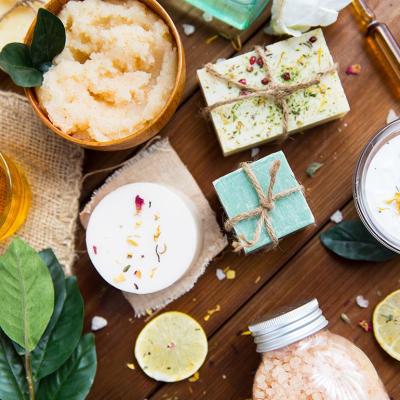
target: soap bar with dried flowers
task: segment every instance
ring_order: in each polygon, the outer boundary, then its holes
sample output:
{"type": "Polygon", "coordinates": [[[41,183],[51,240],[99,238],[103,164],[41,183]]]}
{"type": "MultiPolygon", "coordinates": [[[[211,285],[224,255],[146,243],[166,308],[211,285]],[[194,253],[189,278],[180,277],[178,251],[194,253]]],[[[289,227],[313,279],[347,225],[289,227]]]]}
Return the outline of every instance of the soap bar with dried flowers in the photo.
{"type": "Polygon", "coordinates": [[[213,182],[215,189],[227,215],[225,227],[228,231],[234,230],[236,237],[233,243],[235,250],[243,250],[246,254],[267,246],[277,246],[280,239],[315,222],[314,218],[303,193],[303,188],[297,181],[291,169],[283,152],[279,151],[252,163],[242,163],[241,168],[222,177],[213,182]]]}
{"type": "Polygon", "coordinates": [[[344,116],[350,109],[333,61],[321,29],[316,29],[301,36],[278,42],[266,47],[257,47],[254,51],[214,64],[208,64],[197,72],[205,97],[224,155],[229,155],[234,153],[344,116]]]}

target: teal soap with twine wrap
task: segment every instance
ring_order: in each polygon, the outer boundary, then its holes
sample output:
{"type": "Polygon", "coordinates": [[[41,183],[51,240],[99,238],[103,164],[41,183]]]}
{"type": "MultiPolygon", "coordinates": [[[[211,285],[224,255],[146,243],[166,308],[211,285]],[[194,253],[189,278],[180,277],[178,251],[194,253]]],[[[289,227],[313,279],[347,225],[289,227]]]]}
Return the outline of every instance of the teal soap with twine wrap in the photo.
{"type": "Polygon", "coordinates": [[[283,152],[279,151],[252,163],[242,163],[239,169],[228,174],[214,181],[213,185],[228,217],[224,227],[228,231],[235,231],[236,237],[233,246],[235,251],[243,251],[247,254],[265,247],[276,247],[280,239],[294,232],[313,224],[315,220],[304,195],[303,188],[297,181],[283,152]]]}

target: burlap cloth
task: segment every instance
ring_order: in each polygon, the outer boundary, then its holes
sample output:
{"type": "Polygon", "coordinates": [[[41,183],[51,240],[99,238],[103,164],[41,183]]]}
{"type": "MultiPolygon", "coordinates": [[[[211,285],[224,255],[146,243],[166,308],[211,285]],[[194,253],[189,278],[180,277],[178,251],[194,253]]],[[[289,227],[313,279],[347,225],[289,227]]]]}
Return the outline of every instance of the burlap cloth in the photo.
{"type": "MultiPolygon", "coordinates": [[[[80,185],[82,173],[83,151],[80,147],[73,145],[58,137],[44,126],[34,113],[30,105],[24,97],[8,92],[0,91],[0,150],[9,156],[22,167],[30,184],[32,192],[32,205],[26,222],[17,234],[38,250],[51,247],[59,260],[65,267],[66,273],[70,275],[75,253],[75,233],[77,217],[79,210],[80,185]]],[[[9,240],[0,244],[0,253],[8,246],[9,240]]]]}
{"type": "Polygon", "coordinates": [[[125,297],[134,309],[136,316],[144,316],[148,310],[158,310],[189,291],[204,272],[209,262],[227,246],[227,239],[221,232],[220,228],[216,221],[215,215],[203,193],[167,139],[155,143],[148,148],[141,151],[107,179],[103,186],[94,193],[90,201],[81,212],[80,217],[82,224],[86,228],[91,213],[102,198],[108,193],[125,184],[144,181],[158,183],[170,186],[182,192],[191,199],[197,208],[203,223],[204,237],[203,249],[197,261],[193,264],[182,278],[166,289],[152,294],[139,295],[124,292],[125,297]]]}

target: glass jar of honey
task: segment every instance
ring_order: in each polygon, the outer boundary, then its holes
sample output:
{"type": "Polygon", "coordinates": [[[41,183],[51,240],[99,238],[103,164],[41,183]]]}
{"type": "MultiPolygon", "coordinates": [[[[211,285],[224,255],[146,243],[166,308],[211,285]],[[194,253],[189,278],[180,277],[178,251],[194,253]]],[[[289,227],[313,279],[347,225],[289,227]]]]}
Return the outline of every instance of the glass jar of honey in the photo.
{"type": "Polygon", "coordinates": [[[0,152],[0,241],[4,240],[9,237],[17,231],[25,221],[31,204],[31,193],[29,185],[23,172],[19,166],[4,153],[0,152]]]}
{"type": "Polygon", "coordinates": [[[390,399],[374,367],[368,358],[361,350],[348,340],[338,335],[331,333],[327,328],[328,322],[323,315],[317,300],[313,299],[264,317],[249,327],[254,337],[258,352],[263,354],[261,363],[256,374],[253,387],[253,400],[386,400],[390,399]]]}

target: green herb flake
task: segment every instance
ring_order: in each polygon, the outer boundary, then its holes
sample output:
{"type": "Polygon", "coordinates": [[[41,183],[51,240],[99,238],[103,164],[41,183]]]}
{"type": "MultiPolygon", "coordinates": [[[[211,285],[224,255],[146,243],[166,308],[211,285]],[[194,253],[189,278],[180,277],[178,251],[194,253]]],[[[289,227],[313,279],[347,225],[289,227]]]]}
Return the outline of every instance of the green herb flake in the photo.
{"type": "Polygon", "coordinates": [[[312,178],[313,177],[314,177],[316,173],[323,165],[322,163],[317,162],[313,162],[307,167],[306,172],[307,175],[312,178]]]}

